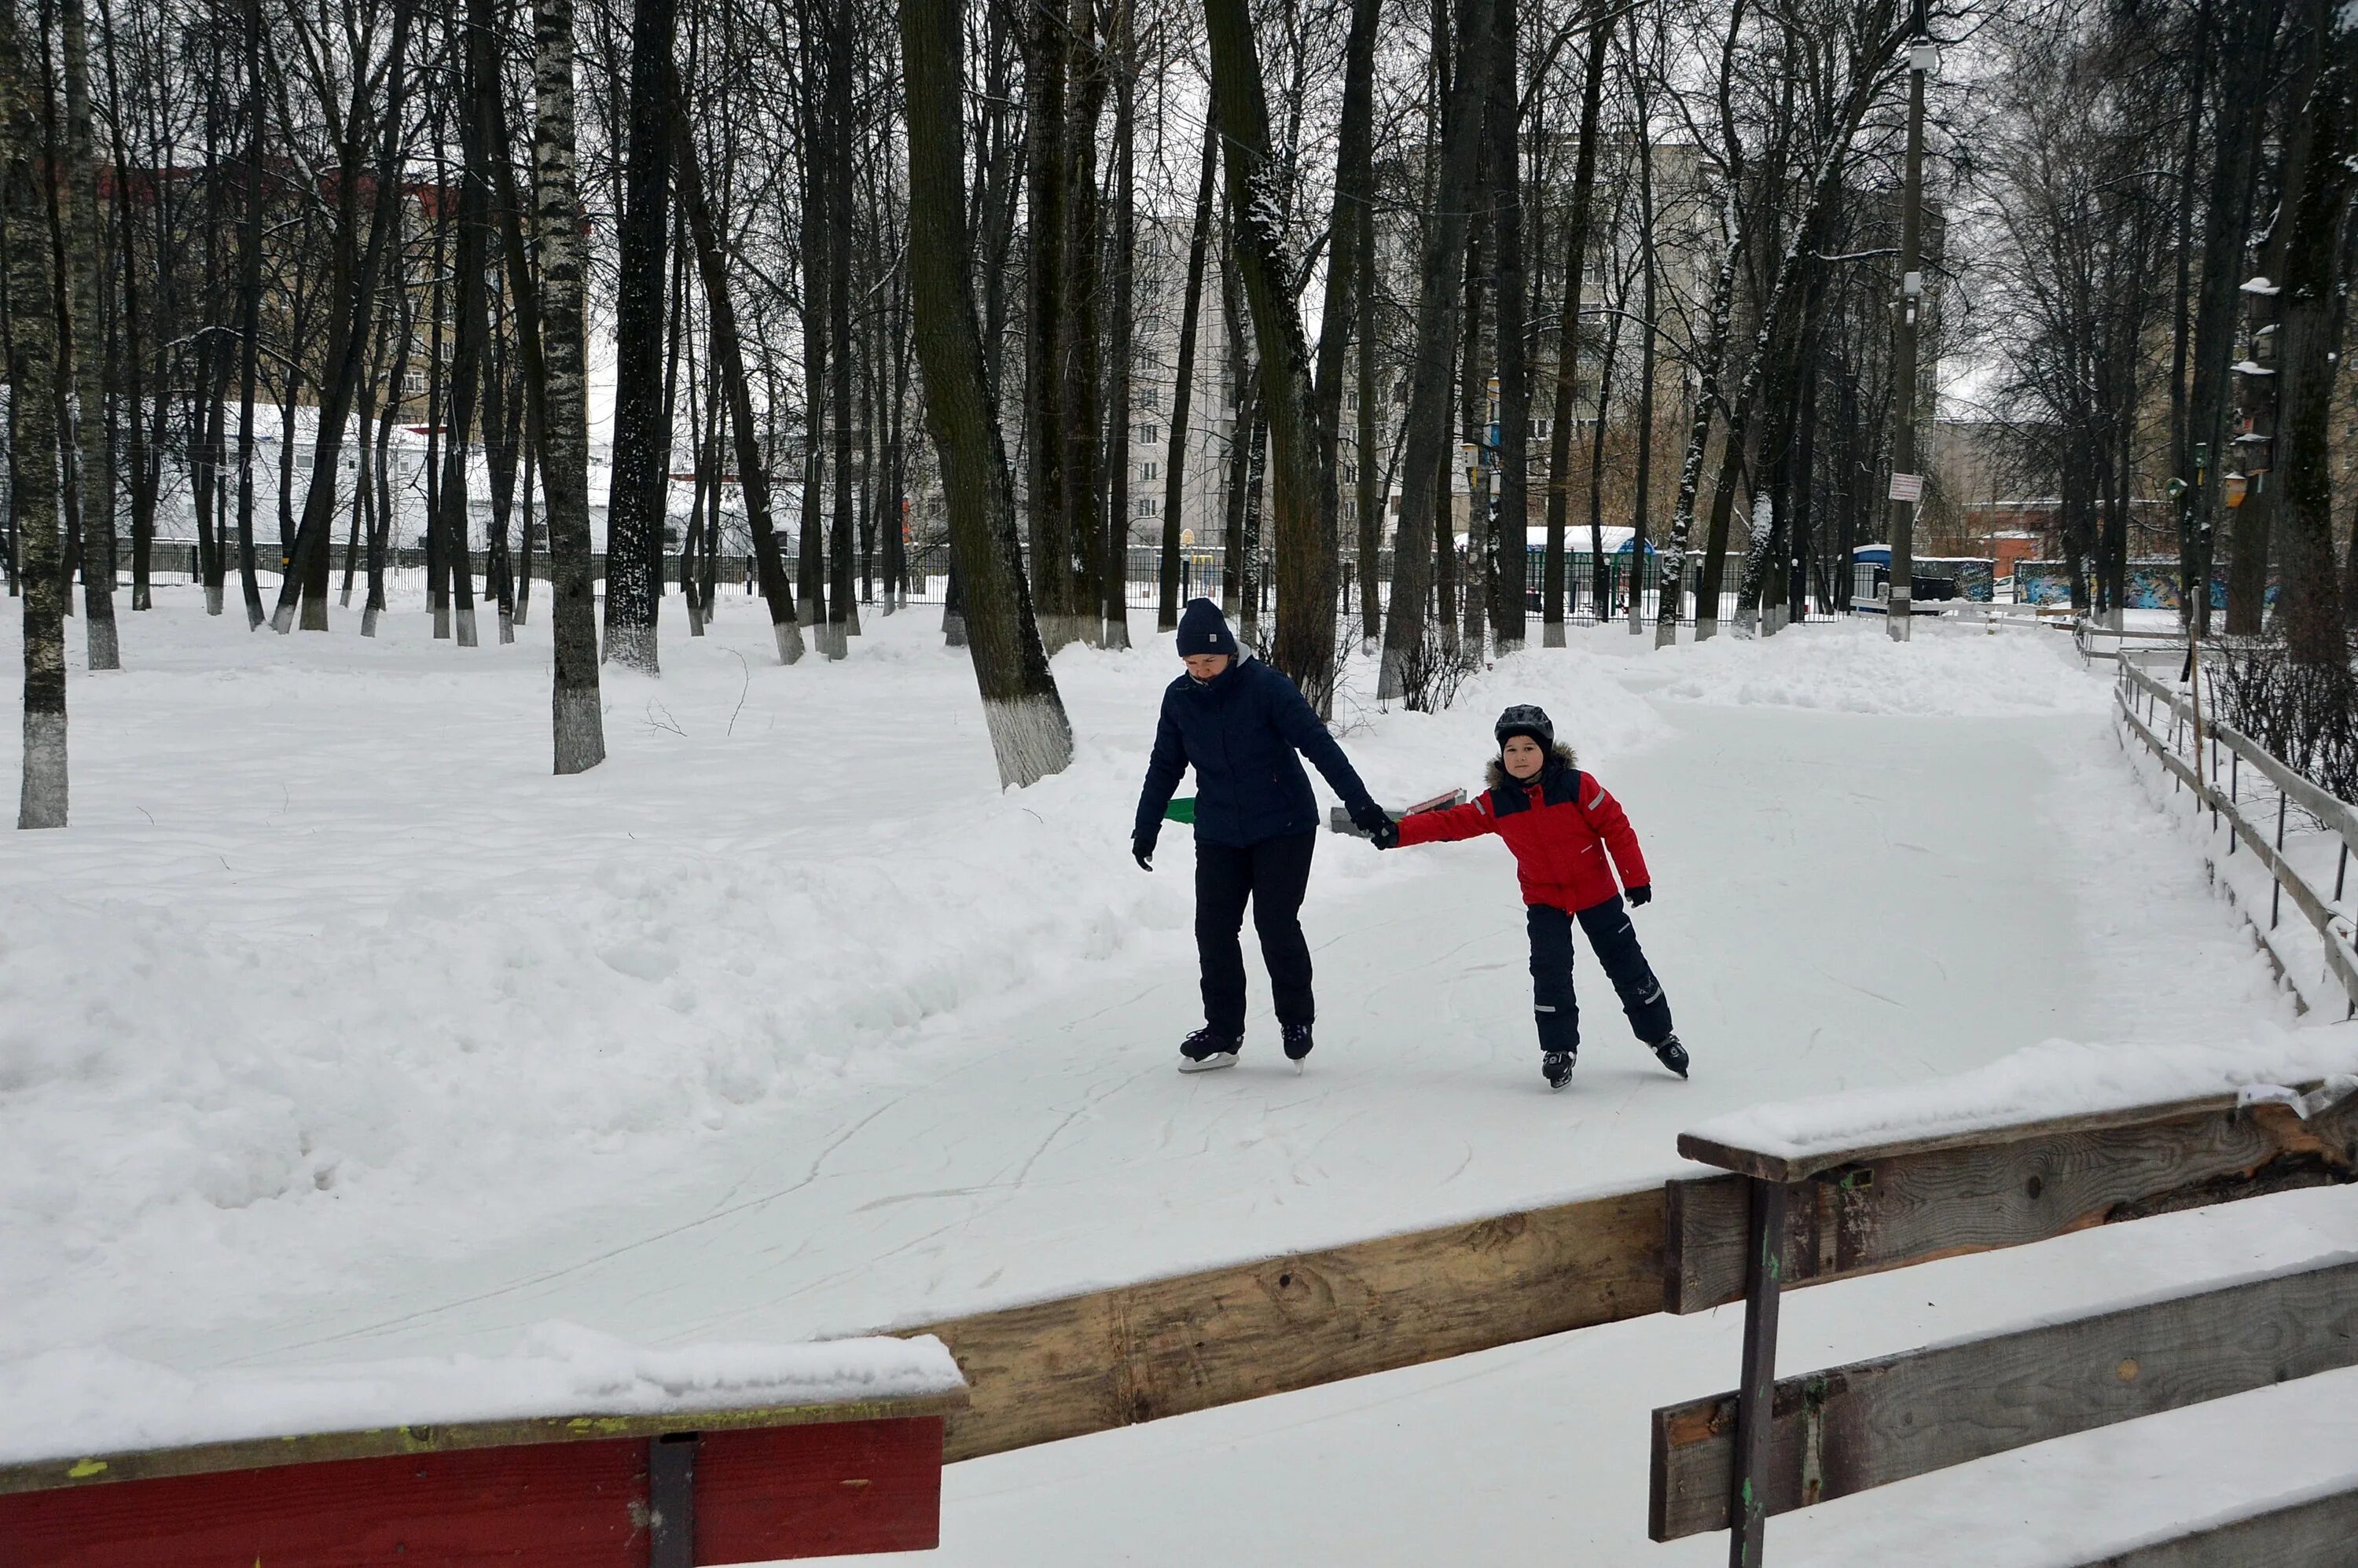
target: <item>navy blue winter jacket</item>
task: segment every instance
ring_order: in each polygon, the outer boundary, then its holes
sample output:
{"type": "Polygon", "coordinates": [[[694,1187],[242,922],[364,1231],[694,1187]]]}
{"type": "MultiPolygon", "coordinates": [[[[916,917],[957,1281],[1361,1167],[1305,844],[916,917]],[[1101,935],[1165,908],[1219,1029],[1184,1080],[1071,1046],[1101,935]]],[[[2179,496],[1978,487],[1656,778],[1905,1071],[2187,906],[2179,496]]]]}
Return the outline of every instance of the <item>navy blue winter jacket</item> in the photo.
{"type": "Polygon", "coordinates": [[[1200,843],[1242,848],[1279,837],[1314,831],[1320,826],[1317,806],[1299,758],[1309,757],[1355,816],[1376,809],[1370,795],[1336,741],[1289,677],[1257,659],[1237,659],[1216,679],[1201,683],[1184,674],[1165,689],[1155,741],[1138,808],[1134,835],[1151,847],[1157,838],[1164,811],[1187,767],[1196,774],[1195,836],[1200,843]]]}

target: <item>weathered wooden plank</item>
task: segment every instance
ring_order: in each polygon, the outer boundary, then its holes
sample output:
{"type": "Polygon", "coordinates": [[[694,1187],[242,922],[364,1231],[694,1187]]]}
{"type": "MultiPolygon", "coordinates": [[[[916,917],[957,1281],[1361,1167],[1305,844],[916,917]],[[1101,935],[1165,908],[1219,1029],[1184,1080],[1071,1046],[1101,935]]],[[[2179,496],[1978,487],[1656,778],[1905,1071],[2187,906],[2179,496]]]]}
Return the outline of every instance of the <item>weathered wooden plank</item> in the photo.
{"type": "Polygon", "coordinates": [[[2137,1125],[2145,1122],[2234,1108],[2234,1094],[2208,1094],[2174,1102],[2062,1115],[1999,1127],[1972,1126],[1899,1137],[1869,1140],[1789,1155],[1683,1133],[1677,1139],[1680,1154],[1698,1162],[1742,1174],[1791,1184],[1841,1166],[1873,1162],[1906,1153],[1985,1146],[1998,1142],[2137,1125]]]}
{"type": "Polygon", "coordinates": [[[406,1426],[259,1439],[203,1445],[57,1459],[0,1468],[0,1495],[329,1461],[633,1437],[644,1438],[679,1431],[710,1432],[868,1421],[939,1417],[966,1407],[968,1393],[957,1391],[923,1397],[644,1415],[592,1415],[406,1426]]]}
{"type": "MultiPolygon", "coordinates": [[[[10,1568],[412,1568],[420,1563],[459,1568],[647,1568],[650,1555],[649,1443],[622,1437],[327,1461],[0,1496],[0,1563],[10,1568]]],[[[708,1432],[694,1448],[694,1564],[741,1563],[802,1557],[925,1550],[937,1544],[942,1417],[708,1432]]]]}
{"type": "MultiPolygon", "coordinates": [[[[1778,1381],[1765,1493],[1768,1513],[1779,1513],[2038,1442],[2358,1363],[2358,1261],[2344,1257],[2329,1264],[2178,1298],[1992,1337],[1935,1346],[1778,1381]]],[[[1654,1465],[1649,1525],[1658,1541],[1727,1527],[1736,1400],[1731,1392],[1653,1411],[1654,1465]]]]}
{"type": "Polygon", "coordinates": [[[1659,1311],[1661,1302],[1662,1191],[1654,1188],[1148,1282],[906,1329],[940,1336],[969,1379],[972,1403],[948,1424],[947,1457],[959,1460],[1427,1361],[1659,1311]]]}
{"type": "Polygon", "coordinates": [[[2358,1558],[2358,1488],[2331,1493],[2269,1509],[2170,1540],[2117,1553],[2082,1564],[2081,1568],[2346,1568],[2358,1558]]]}
{"type": "MultiPolygon", "coordinates": [[[[2302,1187],[2358,1180],[2358,1095],[2305,1121],[2284,1104],[2207,1110],[2123,1126],[2042,1133],[2006,1142],[1899,1154],[1824,1171],[1797,1190],[1789,1210],[1785,1284],[1791,1288],[1967,1253],[2028,1244],[2087,1227],[2302,1187]]],[[[1665,1195],[1665,1309],[1676,1314],[1742,1300],[1747,1275],[1745,1176],[1723,1175],[1673,1181],[1665,1195]]]]}

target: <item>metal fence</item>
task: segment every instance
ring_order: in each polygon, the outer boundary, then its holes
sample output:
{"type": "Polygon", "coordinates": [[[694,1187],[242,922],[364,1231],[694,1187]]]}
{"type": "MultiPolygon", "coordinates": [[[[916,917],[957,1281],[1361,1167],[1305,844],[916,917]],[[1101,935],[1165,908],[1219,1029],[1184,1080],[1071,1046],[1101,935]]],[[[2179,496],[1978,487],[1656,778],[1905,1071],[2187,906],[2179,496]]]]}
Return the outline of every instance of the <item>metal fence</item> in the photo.
{"type": "MultiPolygon", "coordinates": [[[[1661,557],[1607,552],[1601,581],[1595,557],[1585,550],[1567,550],[1564,560],[1567,623],[1586,626],[1627,617],[1633,589],[1641,619],[1651,622],[1660,615],[1661,557]]],[[[946,596],[950,557],[946,543],[910,546],[906,603],[939,606],[946,596]]],[[[1223,598],[1227,553],[1218,547],[1187,547],[1180,553],[1179,599],[1223,598]]],[[[1161,550],[1133,546],[1125,560],[1125,602],[1133,612],[1152,612],[1160,603],[1161,550]]],[[[196,546],[192,541],[158,539],[151,546],[151,571],[158,580],[196,579],[196,546]]],[[[1743,557],[1729,555],[1724,561],[1717,618],[1724,623],[1736,620],[1743,557]]],[[[1536,621],[1543,615],[1544,557],[1537,551],[1527,554],[1524,589],[1526,616],[1536,621]]],[[[724,554],[718,562],[718,579],[726,588],[750,593],[754,580],[751,556],[724,554]]],[[[1677,621],[1693,625],[1704,560],[1689,557],[1677,621]]],[[[1361,591],[1358,563],[1346,560],[1339,605],[1346,615],[1356,615],[1361,591]]],[[[384,554],[388,571],[416,571],[426,566],[425,551],[413,547],[390,547],[384,554]]],[[[881,560],[854,574],[864,603],[882,584],[881,560]]],[[[1809,595],[1808,619],[1823,621],[1840,612],[1820,591],[1809,595]]],[[[1386,550],[1376,563],[1379,588],[1388,607],[1394,557],[1386,550]]],[[[1264,556],[1257,576],[1265,612],[1271,604],[1273,562],[1264,556]]],[[[549,562],[544,546],[534,551],[532,576],[546,581],[549,562]]],[[[345,546],[340,541],[331,550],[331,571],[340,578],[346,568],[345,546]]],[[[117,541],[117,568],[127,576],[131,557],[130,540],[117,541]]],[[[264,569],[276,573],[279,565],[275,540],[262,549],[264,569]]],[[[479,579],[488,570],[485,551],[470,552],[471,568],[479,579]]],[[[591,556],[592,578],[604,577],[606,556],[591,556]]],[[[512,570],[524,566],[520,553],[511,549],[512,570]]],[[[1459,584],[1466,582],[1466,567],[1461,558],[1459,584]]],[[[676,578],[676,553],[667,558],[676,578]]]]}

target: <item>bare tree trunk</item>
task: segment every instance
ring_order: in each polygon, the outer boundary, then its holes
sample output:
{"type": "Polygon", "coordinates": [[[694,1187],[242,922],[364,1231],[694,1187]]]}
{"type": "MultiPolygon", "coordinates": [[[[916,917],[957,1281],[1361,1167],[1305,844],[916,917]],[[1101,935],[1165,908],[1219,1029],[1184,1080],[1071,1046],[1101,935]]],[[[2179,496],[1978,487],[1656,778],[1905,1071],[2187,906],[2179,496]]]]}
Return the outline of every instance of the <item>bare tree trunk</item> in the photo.
{"type": "Polygon", "coordinates": [[[1566,580],[1565,541],[1573,467],[1572,438],[1576,421],[1571,416],[1577,395],[1578,323],[1587,254],[1605,63],[1615,11],[1602,0],[1592,0],[1594,16],[1587,32],[1578,148],[1566,222],[1564,282],[1559,324],[1549,458],[1549,492],[1546,506],[1546,548],[1542,592],[1543,646],[1565,645],[1566,580]]]}
{"type": "Polygon", "coordinates": [[[1310,365],[1293,286],[1295,269],[1284,248],[1280,215],[1285,205],[1282,169],[1273,162],[1265,86],[1247,0],[1206,0],[1205,13],[1212,80],[1226,149],[1227,181],[1238,266],[1250,308],[1260,366],[1260,401],[1268,427],[1278,600],[1284,606],[1270,652],[1271,665],[1293,678],[1316,712],[1330,712],[1335,672],[1333,612],[1320,514],[1320,465],[1310,365]]]}
{"type": "Polygon", "coordinates": [[[59,572],[59,431],[56,414],[59,379],[56,280],[49,265],[51,246],[26,240],[48,231],[46,185],[40,161],[41,125],[15,6],[0,7],[0,190],[16,243],[7,246],[8,374],[15,434],[9,451],[11,509],[23,586],[23,753],[19,828],[65,827],[69,814],[68,735],[63,626],[65,589],[59,572]]]}
{"type": "Polygon", "coordinates": [[[852,369],[854,348],[849,305],[853,285],[850,186],[852,178],[854,122],[851,103],[851,16],[849,0],[826,0],[829,27],[826,83],[827,118],[834,132],[827,177],[828,271],[827,320],[834,470],[827,655],[831,661],[848,656],[848,637],[858,631],[853,586],[852,369]]]}
{"type": "Polygon", "coordinates": [[[2227,0],[2214,34],[2220,57],[2214,156],[2204,227],[2201,281],[2197,305],[2189,400],[2189,438],[2199,449],[2181,506],[2181,569],[2198,635],[2209,633],[2210,580],[2215,529],[2225,508],[2223,477],[2229,468],[2230,373],[2236,323],[2262,141],[2266,125],[2266,88],[2284,0],[2227,0]]]}
{"type": "MultiPolygon", "coordinates": [[[[830,282],[826,165],[836,154],[827,119],[818,110],[817,94],[806,90],[802,95],[803,126],[801,260],[804,284],[801,317],[806,413],[798,518],[798,620],[824,655],[831,655],[832,633],[827,615],[827,582],[824,516],[821,512],[828,318],[827,301],[830,282]]],[[[806,19],[801,45],[806,82],[824,68],[817,54],[815,4],[805,0],[798,9],[806,19]]]]}
{"type": "MultiPolygon", "coordinates": [[[[1402,456],[1401,506],[1395,538],[1395,564],[1378,696],[1388,700],[1403,696],[1406,669],[1421,649],[1424,628],[1424,603],[1432,582],[1426,568],[1435,554],[1435,482],[1446,483],[1445,450],[1451,435],[1448,411],[1457,326],[1457,305],[1470,213],[1465,201],[1444,200],[1427,229],[1422,263],[1422,291],[1402,456]]],[[[1487,0],[1458,0],[1457,78],[1448,98],[1436,182],[1440,192],[1464,191],[1470,187],[1479,149],[1492,56],[1500,48],[1494,37],[1494,5],[1487,0]]],[[[1437,532],[1445,545],[1450,531],[1445,514],[1437,532]]]]}
{"type": "MultiPolygon", "coordinates": [[[[489,209],[486,164],[492,150],[478,144],[479,125],[473,114],[460,114],[464,166],[458,216],[456,333],[445,422],[449,428],[438,499],[442,515],[442,534],[452,560],[450,580],[456,594],[456,641],[460,648],[479,645],[471,571],[469,449],[481,382],[489,317],[484,292],[489,209]]],[[[486,446],[493,438],[486,425],[486,446]]]]}
{"type": "Polygon", "coordinates": [[[239,575],[251,632],[265,620],[258,583],[253,537],[254,417],[260,328],[262,193],[265,96],[261,79],[262,26],[260,0],[245,0],[245,46],[247,157],[244,172],[244,227],[241,241],[240,322],[237,535],[239,575]]]}
{"type": "Polygon", "coordinates": [[[1498,0],[1498,34],[1507,43],[1507,66],[1494,70],[1490,114],[1492,228],[1496,255],[1496,363],[1499,386],[1498,516],[1490,534],[1489,591],[1492,637],[1500,654],[1519,650],[1526,641],[1530,386],[1526,287],[1521,225],[1520,129],[1518,73],[1513,67],[1513,43],[1519,32],[1515,0],[1498,0]]]}
{"type": "Polygon", "coordinates": [[[1024,43],[1026,240],[1026,396],[1024,446],[1027,458],[1026,511],[1033,588],[1045,644],[1052,654],[1078,634],[1073,622],[1065,502],[1064,368],[1068,350],[1065,312],[1066,85],[1064,7],[1043,1],[1029,7],[1024,43]]]}
{"type": "Polygon", "coordinates": [[[960,0],[903,0],[900,21],[907,90],[914,325],[926,391],[926,415],[942,473],[955,560],[965,582],[965,625],[1002,784],[1026,785],[1066,767],[1072,757],[1072,735],[1037,629],[1021,565],[1011,481],[987,384],[969,278],[970,251],[965,220],[960,0]]]}
{"type": "Polygon", "coordinates": [[[1184,295],[1165,470],[1157,625],[1161,632],[1176,632],[1179,611],[1183,518],[1188,436],[1205,271],[1212,222],[1212,203],[1217,159],[1217,110],[1207,114],[1184,295]]]}
{"type": "Polygon", "coordinates": [[[1117,0],[1111,45],[1116,79],[1114,206],[1111,264],[1114,271],[1107,425],[1110,438],[1103,450],[1109,479],[1101,570],[1103,643],[1109,649],[1130,647],[1127,601],[1129,541],[1130,536],[1130,454],[1133,438],[1132,406],[1135,219],[1134,197],[1136,53],[1134,23],[1137,0],[1117,0]]]}
{"type": "MultiPolygon", "coordinates": [[[[1335,633],[1336,599],[1341,578],[1340,430],[1344,383],[1355,326],[1373,319],[1366,302],[1372,287],[1372,262],[1361,254],[1360,222],[1373,201],[1373,61],[1380,9],[1379,0],[1352,0],[1337,138],[1335,192],[1327,229],[1327,275],[1320,327],[1314,402],[1318,473],[1316,561],[1312,613],[1317,620],[1303,655],[1318,662],[1325,701],[1317,708],[1323,717],[1331,717],[1338,654],[1335,633]]],[[[1373,459],[1363,449],[1357,456],[1362,465],[1373,459]]]]}
{"type": "Polygon", "coordinates": [[[757,579],[769,614],[781,663],[793,664],[803,656],[804,643],[773,524],[766,455],[762,449],[719,236],[706,199],[698,149],[680,93],[674,92],[673,145],[679,197],[687,216],[690,242],[696,253],[707,307],[709,353],[729,412],[742,499],[752,536],[757,579]]]}
{"type": "Polygon", "coordinates": [[[1381,436],[1378,411],[1380,384],[1376,367],[1377,253],[1374,235],[1372,188],[1369,200],[1357,203],[1351,242],[1357,251],[1362,296],[1355,362],[1357,402],[1355,447],[1357,466],[1357,567],[1359,576],[1362,653],[1373,654],[1379,644],[1382,622],[1380,568],[1383,521],[1390,472],[1389,459],[1382,481],[1379,480],[1376,455],[1381,436]]]}
{"type": "MultiPolygon", "coordinates": [[[[331,545],[342,443],[366,358],[378,276],[396,218],[407,71],[405,59],[416,0],[394,0],[392,37],[385,72],[387,105],[380,134],[373,204],[364,244],[356,243],[358,195],[340,200],[344,220],[338,242],[338,285],[332,295],[327,377],[321,384],[311,482],[274,615],[274,628],[283,633],[292,629],[299,600],[303,630],[326,631],[329,555],[331,545]]],[[[361,124],[360,87],[356,86],[352,120],[361,124]]]]}
{"type": "Polygon", "coordinates": [[[2287,184],[2277,224],[2284,234],[2280,274],[2271,275],[2281,315],[2277,364],[2281,391],[2277,440],[2284,586],[2281,616],[2292,661],[2320,672],[2346,694],[2352,674],[2333,559],[2331,443],[2332,410],[2347,310],[2347,294],[2337,287],[2337,261],[2353,196],[2353,152],[2358,150],[2358,19],[2345,5],[2311,0],[2312,38],[2321,64],[2298,113],[2309,140],[2296,179],[2287,184]]]}
{"type": "Polygon", "coordinates": [[[81,508],[84,627],[88,665],[92,672],[120,669],[120,652],[114,602],[115,486],[105,405],[105,341],[101,308],[103,287],[101,259],[103,217],[98,206],[87,28],[81,0],[59,0],[65,114],[62,177],[57,189],[68,311],[59,337],[75,396],[76,472],[81,508]]]}
{"type": "MultiPolygon", "coordinates": [[[[541,254],[539,438],[549,541],[555,654],[553,693],[555,772],[563,775],[585,771],[604,760],[588,512],[583,302],[585,264],[575,171],[574,15],[572,0],[535,0],[535,230],[541,254]]],[[[511,245],[511,275],[525,280],[518,247],[511,245]]]]}
{"type": "Polygon", "coordinates": [[[654,576],[650,561],[664,535],[670,465],[670,410],[664,406],[661,372],[673,113],[666,93],[675,77],[671,59],[676,12],[676,0],[633,0],[630,105],[624,169],[626,201],[619,224],[620,270],[616,307],[617,395],[608,525],[603,659],[654,675],[659,668],[654,576]]]}
{"type": "Polygon", "coordinates": [[[1096,32],[1094,0],[1069,0],[1067,38],[1069,92],[1063,163],[1064,252],[1060,275],[1065,293],[1062,426],[1058,435],[1064,445],[1063,535],[1067,551],[1055,564],[1067,592],[1067,623],[1050,640],[1096,643],[1102,637],[1100,481],[1104,464],[1099,301],[1103,229],[1096,147],[1107,86],[1107,63],[1096,32]]]}

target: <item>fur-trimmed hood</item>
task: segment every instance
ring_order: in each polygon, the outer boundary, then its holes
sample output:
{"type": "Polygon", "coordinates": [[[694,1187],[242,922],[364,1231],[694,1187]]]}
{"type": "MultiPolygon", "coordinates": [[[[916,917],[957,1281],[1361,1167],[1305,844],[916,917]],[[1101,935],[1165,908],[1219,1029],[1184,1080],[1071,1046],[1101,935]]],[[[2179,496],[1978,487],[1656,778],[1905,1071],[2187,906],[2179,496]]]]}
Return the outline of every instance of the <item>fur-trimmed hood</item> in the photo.
{"type": "Polygon", "coordinates": [[[1568,743],[1558,740],[1552,746],[1548,762],[1544,764],[1541,774],[1529,781],[1516,781],[1505,770],[1502,758],[1495,756],[1488,764],[1487,784],[1489,788],[1498,789],[1512,785],[1527,787],[1552,770],[1574,770],[1577,765],[1576,754],[1568,743]]]}

